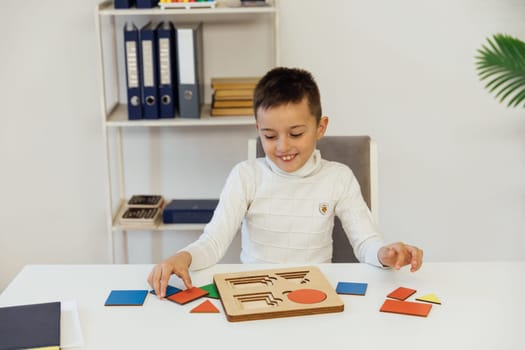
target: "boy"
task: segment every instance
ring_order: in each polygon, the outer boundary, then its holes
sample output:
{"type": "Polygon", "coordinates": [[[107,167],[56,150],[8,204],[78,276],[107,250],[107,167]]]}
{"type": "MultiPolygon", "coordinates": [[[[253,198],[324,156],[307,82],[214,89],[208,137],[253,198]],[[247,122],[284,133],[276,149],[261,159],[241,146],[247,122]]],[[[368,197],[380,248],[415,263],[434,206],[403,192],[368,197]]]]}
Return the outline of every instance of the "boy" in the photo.
{"type": "Polygon", "coordinates": [[[368,208],[362,197],[359,185],[350,169],[344,164],[323,160],[315,144],[322,138],[327,128],[328,117],[322,115],[319,90],[311,74],[302,69],[273,68],[258,83],[254,92],[254,109],[257,128],[266,157],[237,164],[228,176],[213,217],[198,240],[154,267],[147,280],[162,299],[172,273],[182,279],[187,289],[192,287],[189,269],[195,270],[205,268],[218,262],[222,258],[241,224],[242,241],[241,262],[246,263],[280,263],[313,264],[330,262],[332,254],[332,233],[334,214],[339,217],[359,260],[376,266],[400,268],[410,263],[412,272],[421,267],[423,253],[419,248],[399,243],[385,246],[381,236],[375,228],[368,208]]]}

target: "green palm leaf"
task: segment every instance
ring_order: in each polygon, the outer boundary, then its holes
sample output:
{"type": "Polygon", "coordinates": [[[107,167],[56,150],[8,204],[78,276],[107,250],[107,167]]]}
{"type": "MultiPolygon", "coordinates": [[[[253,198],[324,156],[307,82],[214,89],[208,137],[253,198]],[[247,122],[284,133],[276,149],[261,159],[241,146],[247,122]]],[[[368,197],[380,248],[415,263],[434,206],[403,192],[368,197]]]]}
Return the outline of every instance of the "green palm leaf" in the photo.
{"type": "Polygon", "coordinates": [[[482,45],[482,48],[478,50],[478,54],[476,57],[476,68],[481,81],[488,81],[485,87],[498,98],[502,102],[508,100],[508,107],[515,107],[521,104],[525,105],[525,43],[508,35],[502,34],[496,34],[492,38],[488,38],[486,45],[482,45]]]}

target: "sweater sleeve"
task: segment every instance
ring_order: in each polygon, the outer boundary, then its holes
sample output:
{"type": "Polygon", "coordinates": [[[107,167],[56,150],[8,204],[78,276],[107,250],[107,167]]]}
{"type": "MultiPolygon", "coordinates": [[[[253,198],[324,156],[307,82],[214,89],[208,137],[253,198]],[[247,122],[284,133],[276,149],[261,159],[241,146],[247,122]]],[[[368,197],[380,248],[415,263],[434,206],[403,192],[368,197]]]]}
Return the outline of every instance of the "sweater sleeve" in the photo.
{"type": "Polygon", "coordinates": [[[240,225],[244,217],[249,204],[248,195],[251,190],[251,175],[246,161],[235,166],[230,173],[227,179],[220,196],[218,205],[211,220],[205,227],[203,232],[197,240],[181,250],[189,252],[192,257],[191,270],[197,270],[206,268],[217,263],[225,254],[233,239],[239,230],[240,225]]]}
{"type": "Polygon", "coordinates": [[[346,166],[342,168],[340,186],[341,195],[336,207],[336,214],[341,221],[344,230],[353,248],[355,255],[359,261],[382,267],[378,257],[378,251],[384,244],[382,236],[376,228],[370,211],[362,196],[359,184],[351,170],[346,166]]]}

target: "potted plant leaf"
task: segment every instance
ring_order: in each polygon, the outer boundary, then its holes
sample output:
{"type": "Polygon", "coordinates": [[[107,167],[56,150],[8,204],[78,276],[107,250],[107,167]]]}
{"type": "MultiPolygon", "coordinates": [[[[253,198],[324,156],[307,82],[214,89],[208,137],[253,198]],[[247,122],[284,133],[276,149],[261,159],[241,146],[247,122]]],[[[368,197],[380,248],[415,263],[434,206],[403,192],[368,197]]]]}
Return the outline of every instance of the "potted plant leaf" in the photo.
{"type": "Polygon", "coordinates": [[[488,38],[486,44],[479,49],[476,58],[476,67],[480,80],[487,82],[485,86],[501,102],[507,102],[508,107],[515,107],[519,105],[525,106],[525,44],[524,42],[509,35],[503,34],[495,34],[492,38],[488,38]]]}

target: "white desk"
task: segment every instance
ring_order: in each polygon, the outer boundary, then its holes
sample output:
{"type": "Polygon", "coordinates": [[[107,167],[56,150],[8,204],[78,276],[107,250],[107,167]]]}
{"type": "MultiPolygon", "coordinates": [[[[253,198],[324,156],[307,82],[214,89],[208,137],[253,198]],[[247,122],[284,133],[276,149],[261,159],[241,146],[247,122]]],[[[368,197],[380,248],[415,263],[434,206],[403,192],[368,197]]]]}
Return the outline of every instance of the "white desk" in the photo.
{"type": "MultiPolygon", "coordinates": [[[[480,349],[515,350],[523,348],[525,337],[525,262],[497,262],[493,263],[426,263],[418,273],[411,273],[405,268],[400,271],[384,270],[362,264],[328,264],[319,266],[334,287],[338,281],[368,282],[366,296],[341,296],[345,304],[345,312],[326,314],[231,323],[226,320],[219,300],[211,300],[221,310],[221,314],[189,314],[190,310],[204,299],[181,306],[149,295],[143,307],[104,307],[104,301],[112,289],[148,289],[146,278],[152,265],[30,265],[25,267],[0,296],[0,306],[4,306],[61,300],[77,300],[86,349],[212,349],[329,349],[339,345],[347,349],[480,349]],[[419,291],[408,300],[420,295],[434,293],[441,299],[443,305],[434,305],[427,318],[378,312],[388,293],[399,286],[411,287],[419,291]]],[[[213,273],[286,267],[291,267],[286,265],[217,265],[209,269],[192,273],[195,286],[211,283],[213,273]]],[[[180,280],[173,277],[170,283],[181,288],[180,280]]]]}

